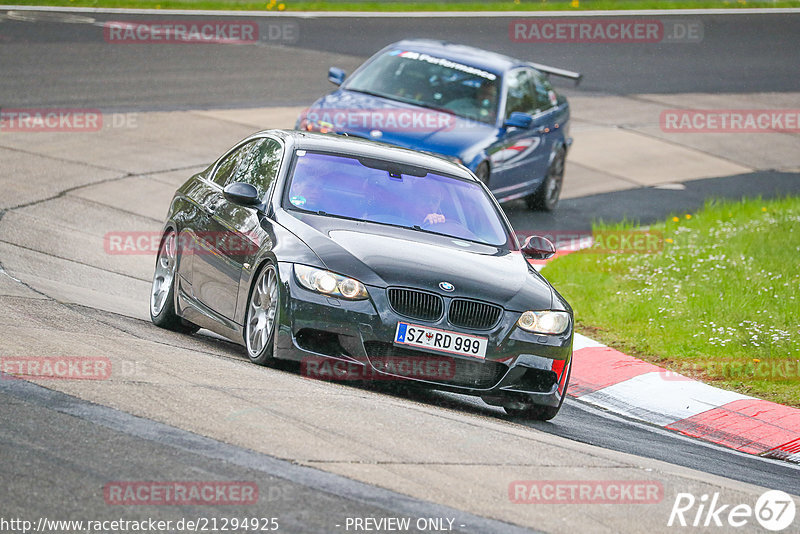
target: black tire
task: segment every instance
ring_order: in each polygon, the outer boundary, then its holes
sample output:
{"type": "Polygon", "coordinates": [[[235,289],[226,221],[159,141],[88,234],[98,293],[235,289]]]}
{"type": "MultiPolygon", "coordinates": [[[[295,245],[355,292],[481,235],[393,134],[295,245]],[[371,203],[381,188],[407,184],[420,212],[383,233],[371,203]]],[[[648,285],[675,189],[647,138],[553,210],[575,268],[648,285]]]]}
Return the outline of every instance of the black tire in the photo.
{"type": "Polygon", "coordinates": [[[278,328],[280,316],[280,282],[276,267],[271,263],[266,263],[258,272],[250,289],[248,296],[243,334],[247,355],[251,362],[260,365],[268,365],[274,362],[274,345],[276,332],[278,328]],[[271,319],[272,325],[268,332],[264,333],[262,328],[267,326],[271,319]],[[262,290],[267,287],[267,294],[262,290]],[[274,285],[274,293],[270,288],[274,285]],[[269,298],[265,302],[265,296],[269,298]],[[261,324],[262,319],[265,323],[261,324]],[[272,313],[270,318],[270,309],[272,313]]]}
{"type": "Polygon", "coordinates": [[[546,177],[536,192],[526,198],[526,204],[531,209],[543,211],[553,211],[556,207],[560,198],[560,194],[563,186],[564,172],[566,153],[565,149],[562,145],[557,151],[548,169],[546,177]]]}
{"type": "Polygon", "coordinates": [[[480,163],[476,169],[475,174],[481,182],[483,182],[488,188],[490,177],[490,170],[488,162],[485,161],[480,163]]]}
{"type": "Polygon", "coordinates": [[[558,406],[547,406],[532,404],[524,408],[517,408],[504,406],[504,409],[508,415],[512,417],[530,420],[547,421],[552,419],[558,414],[566,396],[569,384],[571,373],[571,363],[570,361],[565,382],[562,396],[558,406]]]}
{"type": "Polygon", "coordinates": [[[200,328],[177,315],[174,303],[178,256],[177,235],[174,230],[168,230],[162,237],[156,261],[150,297],[150,314],[151,320],[156,326],[181,333],[196,333],[200,328]]]}

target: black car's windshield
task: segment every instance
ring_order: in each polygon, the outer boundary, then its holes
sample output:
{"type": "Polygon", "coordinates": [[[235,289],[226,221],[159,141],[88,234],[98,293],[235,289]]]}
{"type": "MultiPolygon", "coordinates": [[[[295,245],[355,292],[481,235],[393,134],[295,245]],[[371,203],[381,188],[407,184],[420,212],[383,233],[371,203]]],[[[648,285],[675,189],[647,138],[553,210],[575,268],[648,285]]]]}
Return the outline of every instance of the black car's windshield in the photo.
{"type": "Polygon", "coordinates": [[[493,73],[468,65],[418,52],[397,49],[388,52],[373,60],[344,84],[344,89],[371,94],[435,109],[445,110],[462,117],[493,124],[497,119],[499,77],[493,73]]]}
{"type": "Polygon", "coordinates": [[[388,161],[343,156],[297,150],[295,154],[295,163],[283,207],[335,216],[406,227],[496,246],[509,244],[509,234],[488,194],[477,183],[432,173],[418,168],[403,167],[388,161]]]}

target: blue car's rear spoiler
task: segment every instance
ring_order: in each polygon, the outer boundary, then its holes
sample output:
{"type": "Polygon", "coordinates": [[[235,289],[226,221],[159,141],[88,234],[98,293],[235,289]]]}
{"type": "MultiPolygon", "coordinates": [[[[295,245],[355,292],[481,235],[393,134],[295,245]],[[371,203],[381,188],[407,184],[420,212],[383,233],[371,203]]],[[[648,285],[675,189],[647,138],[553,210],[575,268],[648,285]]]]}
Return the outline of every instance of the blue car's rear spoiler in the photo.
{"type": "Polygon", "coordinates": [[[578,85],[581,80],[583,75],[580,73],[535,63],[529,63],[532,67],[544,73],[571,79],[578,85]]]}

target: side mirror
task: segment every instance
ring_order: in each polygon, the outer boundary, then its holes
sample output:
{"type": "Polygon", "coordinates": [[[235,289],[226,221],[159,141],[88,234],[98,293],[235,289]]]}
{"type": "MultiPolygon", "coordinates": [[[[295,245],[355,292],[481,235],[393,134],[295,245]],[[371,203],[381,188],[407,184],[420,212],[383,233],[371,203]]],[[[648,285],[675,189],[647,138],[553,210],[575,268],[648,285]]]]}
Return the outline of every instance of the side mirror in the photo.
{"type": "Polygon", "coordinates": [[[550,240],[544,237],[536,235],[532,235],[526,239],[524,246],[522,248],[523,255],[531,259],[538,260],[543,260],[552,257],[556,252],[555,246],[553,244],[550,240]]]}
{"type": "Polygon", "coordinates": [[[251,184],[240,182],[235,182],[227,185],[223,190],[223,196],[229,201],[241,206],[250,207],[254,207],[261,204],[261,200],[257,189],[251,184]]]}
{"type": "Polygon", "coordinates": [[[533,121],[533,117],[529,114],[521,112],[512,112],[508,118],[505,121],[503,125],[505,127],[513,127],[522,129],[526,129],[530,128],[533,121]]]}
{"type": "Polygon", "coordinates": [[[328,74],[328,80],[335,85],[340,86],[344,81],[346,77],[346,72],[340,68],[334,67],[330,67],[328,74]]]}

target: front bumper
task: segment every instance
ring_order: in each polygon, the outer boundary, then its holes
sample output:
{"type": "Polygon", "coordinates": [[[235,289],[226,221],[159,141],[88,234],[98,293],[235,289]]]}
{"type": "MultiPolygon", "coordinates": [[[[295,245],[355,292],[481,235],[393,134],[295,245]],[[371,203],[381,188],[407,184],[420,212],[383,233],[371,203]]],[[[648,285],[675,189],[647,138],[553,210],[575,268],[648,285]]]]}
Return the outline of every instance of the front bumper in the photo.
{"type": "Polygon", "coordinates": [[[396,313],[391,307],[385,288],[368,287],[369,300],[351,301],[329,297],[308,290],[297,284],[291,263],[278,263],[281,282],[281,310],[276,342],[276,358],[301,361],[301,373],[309,377],[337,380],[397,380],[408,381],[434,388],[480,396],[493,404],[509,398],[551,406],[559,406],[571,364],[572,346],[572,326],[562,335],[539,335],[526,332],[515,325],[520,313],[503,311],[498,322],[490,330],[473,330],[449,325],[446,315],[434,322],[417,320],[396,313]],[[485,359],[415,349],[393,343],[396,327],[399,321],[488,338],[488,347],[485,359]]]}

